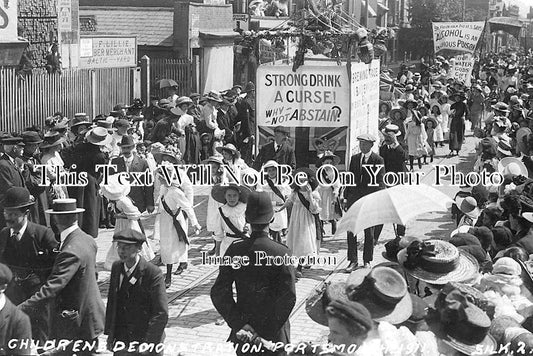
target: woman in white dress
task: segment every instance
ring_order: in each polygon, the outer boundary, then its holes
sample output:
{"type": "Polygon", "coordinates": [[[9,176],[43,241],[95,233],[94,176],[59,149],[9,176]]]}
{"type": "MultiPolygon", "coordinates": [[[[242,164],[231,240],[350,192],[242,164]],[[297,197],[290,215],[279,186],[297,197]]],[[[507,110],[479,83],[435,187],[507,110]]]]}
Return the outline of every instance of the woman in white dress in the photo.
{"type": "Polygon", "coordinates": [[[439,105],[433,105],[431,109],[431,113],[430,116],[434,119],[437,124],[434,130],[434,138],[435,146],[438,147],[438,146],[443,147],[444,145],[444,141],[443,120],[439,105]]]}
{"type": "Polygon", "coordinates": [[[193,186],[185,171],[181,169],[175,169],[174,164],[177,164],[176,154],[175,150],[166,149],[168,150],[157,153],[161,162],[162,167],[158,169],[156,176],[161,182],[159,203],[160,221],[159,221],[161,261],[167,266],[167,271],[165,279],[165,284],[167,288],[171,285],[171,281],[173,264],[179,263],[178,268],[174,274],[180,274],[187,268],[189,240],[188,237],[188,225],[189,219],[195,230],[197,236],[201,229],[195,214],[193,206],[193,186]],[[166,178],[161,169],[166,169],[172,178],[169,183],[166,178]]]}
{"type": "MultiPolygon", "coordinates": [[[[287,237],[287,245],[294,256],[299,257],[316,256],[318,252],[317,243],[317,239],[322,239],[321,232],[320,220],[318,216],[320,212],[320,195],[316,190],[318,183],[316,182],[314,172],[304,167],[296,172],[305,172],[307,176],[306,183],[301,187],[294,185],[293,190],[289,198],[283,206],[275,211],[280,211],[292,204],[291,215],[288,228],[287,237]]],[[[296,277],[301,279],[304,265],[298,263],[296,277]]]]}
{"type": "Polygon", "coordinates": [[[45,134],[44,140],[40,147],[42,155],[40,164],[47,165],[46,176],[46,184],[48,188],[47,193],[47,197],[50,202],[54,199],[63,199],[68,198],[67,186],[57,184],[57,173],[61,174],[65,174],[66,172],[63,161],[59,153],[62,147],[64,140],[59,133],[55,132],[51,133],[45,134]]]}
{"type": "Polygon", "coordinates": [[[449,117],[451,113],[451,105],[448,101],[448,96],[447,94],[443,94],[439,100],[440,111],[442,116],[442,127],[443,131],[444,141],[448,141],[449,139],[449,129],[450,122],[449,117]]]}
{"type": "MultiPolygon", "coordinates": [[[[322,222],[330,222],[332,234],[335,234],[336,230],[336,220],[335,205],[341,186],[338,178],[335,182],[335,173],[333,169],[325,167],[322,172],[321,180],[328,184],[325,185],[319,184],[317,191],[320,195],[321,201],[321,210],[319,215],[322,222]]],[[[337,166],[340,162],[340,158],[330,151],[326,151],[322,157],[317,161],[317,169],[323,165],[328,165],[337,166]]],[[[319,246],[317,250],[321,250],[319,246]]]]}
{"type": "MultiPolygon", "coordinates": [[[[109,208],[114,210],[116,219],[114,232],[116,233],[129,228],[142,233],[139,223],[141,213],[128,195],[130,191],[130,182],[126,179],[119,180],[119,175],[115,174],[108,177],[108,184],[101,184],[101,189],[102,195],[108,199],[110,203],[109,208]]],[[[111,270],[112,264],[119,259],[115,244],[113,243],[108,250],[104,266],[107,270],[111,270]]],[[[147,239],[146,243],[142,245],[141,255],[146,261],[150,261],[154,259],[155,255],[147,239]]]]}
{"type": "MultiPolygon", "coordinates": [[[[207,206],[206,223],[206,228],[208,232],[211,232],[215,242],[213,249],[209,251],[209,255],[214,255],[218,256],[220,251],[220,241],[214,237],[214,233],[218,227],[220,215],[219,216],[218,208],[223,205],[212,198],[210,189],[207,206]]],[[[222,167],[223,162],[221,156],[212,156],[201,163],[204,165],[209,165],[211,170],[211,183],[214,185],[220,184],[229,182],[228,181],[226,174],[222,167]]]]}

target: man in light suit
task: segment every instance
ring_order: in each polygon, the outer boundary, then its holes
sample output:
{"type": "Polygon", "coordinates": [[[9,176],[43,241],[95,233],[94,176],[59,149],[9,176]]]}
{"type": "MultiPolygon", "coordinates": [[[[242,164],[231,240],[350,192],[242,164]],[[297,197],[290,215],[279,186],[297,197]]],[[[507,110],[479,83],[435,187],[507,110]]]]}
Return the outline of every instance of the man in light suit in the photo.
{"type": "MultiPolygon", "coordinates": [[[[113,239],[116,243],[120,260],[115,262],[112,266],[106,314],[105,332],[108,336],[107,348],[111,351],[115,348],[115,356],[138,355],[138,352],[128,352],[128,345],[133,345],[133,342],[146,343],[158,345],[164,341],[164,330],[168,320],[168,303],[163,275],[159,268],[145,260],[139,254],[142,248],[142,244],[146,242],[146,237],[140,232],[131,229],[127,229],[114,234],[113,239]],[[126,349],[121,349],[120,345],[117,341],[124,343],[126,349]]],[[[157,353],[154,349],[152,353],[147,351],[146,355],[162,355],[162,352],[157,353]]]]}
{"type": "Polygon", "coordinates": [[[267,144],[261,147],[255,160],[253,168],[259,171],[264,164],[269,160],[273,160],[282,165],[290,165],[294,169],[296,168],[295,149],[289,145],[288,138],[290,133],[288,128],[281,126],[277,126],[274,130],[274,141],[267,144]]]}
{"type": "MultiPolygon", "coordinates": [[[[0,231],[0,262],[5,263],[13,273],[14,278],[6,290],[6,295],[16,306],[32,296],[46,281],[51,272],[57,250],[58,243],[52,230],[48,227],[29,222],[30,207],[34,205],[35,201],[26,188],[18,187],[12,187],[6,193],[4,203],[4,211],[7,227],[0,231]]],[[[49,330],[50,306],[46,305],[41,308],[34,314],[30,315],[32,319],[32,332],[34,339],[44,342],[48,339],[49,330]]]]}
{"type": "Polygon", "coordinates": [[[23,139],[19,137],[13,137],[9,136],[1,139],[0,143],[2,144],[4,153],[0,158],[0,228],[6,227],[3,211],[3,202],[6,191],[13,186],[18,187],[25,187],[25,182],[23,177],[21,168],[18,165],[17,161],[22,162],[21,158],[23,153],[24,146],[23,139]]]}
{"type": "MultiPolygon", "coordinates": [[[[116,173],[127,172],[144,172],[150,168],[146,160],[133,153],[133,149],[135,145],[133,137],[128,135],[122,136],[122,141],[118,144],[120,148],[121,152],[120,156],[112,159],[111,164],[113,165],[117,165],[117,169],[116,173]]],[[[154,194],[153,185],[148,186],[147,182],[143,182],[142,186],[132,186],[129,195],[132,200],[141,213],[145,211],[151,214],[154,210],[154,194]]],[[[132,177],[129,182],[134,183],[134,181],[132,177]]]]}
{"type": "MultiPolygon", "coordinates": [[[[384,171],[382,166],[377,174],[376,185],[371,187],[371,175],[369,170],[377,165],[384,165],[384,161],[382,157],[371,151],[373,145],[376,140],[372,135],[364,134],[357,137],[361,152],[351,157],[349,171],[353,173],[355,180],[355,186],[347,186],[344,193],[345,202],[348,209],[358,200],[365,196],[385,188],[384,187],[383,179],[384,171]]],[[[364,267],[369,267],[370,263],[373,259],[373,250],[381,232],[383,225],[378,225],[373,227],[365,229],[364,232],[365,237],[364,244],[363,257],[364,267]]],[[[350,263],[346,271],[349,273],[358,268],[357,243],[357,237],[349,231],[347,235],[348,245],[348,259],[350,263]]]]}
{"type": "MultiPolygon", "coordinates": [[[[89,343],[91,347],[75,354],[80,355],[95,355],[98,348],[98,337],[104,330],[104,307],[97,283],[95,270],[97,246],[93,238],[78,227],[77,220],[77,214],[83,212],[83,208],[77,208],[75,199],[57,199],[53,201],[52,209],[45,211],[53,216],[60,232],[61,244],[51,273],[47,281],[34,295],[18,306],[22,311],[30,313],[47,302],[54,301],[54,307],[52,311],[52,327],[51,338],[74,341],[78,340],[89,343]]],[[[57,350],[59,355],[73,355],[74,342],[64,349],[57,350]]]]}

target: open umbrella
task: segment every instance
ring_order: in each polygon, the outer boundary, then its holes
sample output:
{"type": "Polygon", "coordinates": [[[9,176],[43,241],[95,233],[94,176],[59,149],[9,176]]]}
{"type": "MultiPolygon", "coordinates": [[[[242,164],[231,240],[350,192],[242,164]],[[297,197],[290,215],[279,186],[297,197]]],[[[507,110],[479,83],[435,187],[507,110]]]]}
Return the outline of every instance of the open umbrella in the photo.
{"type": "Polygon", "coordinates": [[[405,225],[411,219],[423,213],[438,211],[447,211],[453,202],[451,198],[436,189],[424,184],[417,185],[400,185],[378,191],[364,197],[355,202],[348,210],[341,219],[338,224],[336,235],[340,235],[348,231],[356,234],[367,228],[382,224],[393,223],[405,225]]]}
{"type": "Polygon", "coordinates": [[[156,81],[155,86],[156,84],[156,88],[161,89],[169,87],[178,86],[177,82],[171,79],[163,79],[156,81]]]}

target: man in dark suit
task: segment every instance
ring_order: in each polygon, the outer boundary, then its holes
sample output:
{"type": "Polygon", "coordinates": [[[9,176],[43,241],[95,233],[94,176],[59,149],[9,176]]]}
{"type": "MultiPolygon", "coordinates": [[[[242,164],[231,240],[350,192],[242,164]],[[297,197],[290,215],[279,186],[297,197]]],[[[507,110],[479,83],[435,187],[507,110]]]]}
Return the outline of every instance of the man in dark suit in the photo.
{"type": "MultiPolygon", "coordinates": [[[[379,152],[384,161],[385,169],[385,173],[392,172],[397,174],[399,173],[408,172],[405,163],[405,152],[403,148],[399,143],[397,137],[401,135],[399,127],[393,124],[388,124],[383,131],[384,137],[384,143],[380,148],[379,152]]],[[[405,235],[405,226],[401,225],[396,225],[396,236],[400,238],[405,235]]]]}
{"type": "Polygon", "coordinates": [[[246,94],[245,98],[237,101],[236,105],[237,113],[237,120],[240,124],[240,129],[236,135],[236,142],[243,159],[248,165],[252,165],[252,149],[255,136],[256,125],[255,118],[255,85],[251,82],[247,83],[243,92],[246,94]]]}
{"type": "MultiPolygon", "coordinates": [[[[127,135],[122,137],[122,140],[119,144],[121,152],[120,156],[112,159],[111,164],[113,165],[117,165],[117,173],[126,172],[144,172],[150,168],[146,160],[133,153],[133,149],[135,144],[132,136],[127,135]]],[[[140,212],[146,211],[151,214],[154,210],[154,194],[153,185],[148,186],[147,182],[142,182],[143,186],[138,186],[132,185],[129,195],[140,212]]],[[[130,181],[131,183],[136,182],[131,176],[130,181]]]]}
{"type": "MultiPolygon", "coordinates": [[[[52,229],[28,221],[30,207],[35,203],[27,189],[20,187],[12,187],[6,192],[4,204],[4,211],[7,227],[0,231],[0,261],[10,268],[15,277],[6,290],[7,297],[16,305],[20,304],[37,292],[46,281],[52,269],[58,244],[52,229]]],[[[31,315],[32,319],[32,333],[34,338],[43,342],[48,339],[49,330],[50,306],[46,305],[39,309],[36,313],[31,315]]]]}
{"type": "Polygon", "coordinates": [[[294,149],[289,145],[288,139],[290,132],[288,128],[281,126],[277,126],[274,130],[274,141],[267,144],[261,147],[255,160],[253,168],[259,171],[264,164],[269,160],[273,160],[282,165],[290,165],[294,170],[296,167],[296,162],[294,149]]]}
{"type": "MultiPolygon", "coordinates": [[[[76,355],[95,355],[98,347],[98,337],[104,329],[104,307],[96,279],[96,258],[97,246],[93,238],[78,227],[77,220],[77,214],[85,210],[76,207],[76,199],[55,199],[52,205],[52,209],[47,210],[54,218],[60,231],[61,243],[52,271],[47,281],[34,295],[19,306],[22,311],[33,313],[45,303],[54,301],[54,307],[52,311],[52,329],[50,338],[71,340],[80,340],[92,345],[76,355]]],[[[65,350],[58,350],[60,355],[72,355],[74,343],[71,343],[65,350]]]]}
{"type": "MultiPolygon", "coordinates": [[[[377,174],[376,186],[370,186],[372,178],[370,170],[373,167],[384,164],[383,158],[379,155],[371,151],[376,139],[372,135],[364,134],[357,137],[361,152],[351,157],[349,171],[354,174],[355,181],[355,185],[346,187],[344,194],[346,201],[346,205],[348,209],[358,200],[374,192],[384,189],[383,178],[383,166],[377,174]]],[[[381,232],[383,225],[378,225],[364,230],[365,240],[364,239],[363,261],[365,267],[369,267],[370,263],[373,259],[373,250],[381,232]]],[[[347,236],[348,244],[348,260],[350,263],[346,270],[349,274],[358,267],[357,238],[353,233],[348,232],[347,236]]]]}
{"type": "Polygon", "coordinates": [[[32,339],[30,320],[29,317],[17,308],[4,293],[6,288],[13,278],[11,271],[6,265],[0,263],[0,355],[31,355],[31,342],[24,344],[20,341],[26,342],[32,339]]]}
{"type": "Polygon", "coordinates": [[[18,187],[24,187],[25,185],[24,179],[18,164],[22,162],[21,158],[22,156],[24,145],[22,138],[9,136],[2,139],[0,143],[2,144],[4,153],[0,158],[0,228],[6,227],[3,211],[3,202],[6,191],[13,186],[18,187]]]}
{"type": "MultiPolygon", "coordinates": [[[[294,266],[286,264],[266,266],[266,260],[259,258],[258,254],[270,257],[290,255],[289,249],[284,245],[269,238],[269,225],[274,213],[269,195],[264,192],[252,192],[249,196],[245,214],[246,220],[251,226],[252,231],[250,237],[233,243],[227,250],[226,256],[247,256],[249,264],[235,270],[232,266],[220,266],[219,274],[211,290],[211,298],[215,307],[232,330],[228,340],[239,345],[237,349],[237,355],[251,355],[243,351],[243,345],[262,339],[277,342],[290,343],[290,327],[288,319],[296,301],[294,266]],[[233,287],[235,283],[237,298],[237,303],[233,296],[233,287]]],[[[263,355],[286,355],[282,348],[277,350],[259,354],[263,355]]]]}
{"type": "MultiPolygon", "coordinates": [[[[139,355],[139,351],[135,352],[128,352],[130,343],[136,342],[158,345],[164,341],[164,330],[168,320],[168,303],[163,275],[159,268],[143,259],[139,254],[146,239],[143,234],[131,229],[127,229],[114,234],[113,240],[117,245],[117,249],[120,260],[115,262],[112,267],[106,314],[105,332],[108,336],[107,348],[112,351],[115,346],[115,355],[139,355]],[[122,343],[127,346],[120,351],[122,343]]],[[[146,355],[162,355],[162,352],[155,352],[155,346],[153,352],[147,352],[146,355]]]]}

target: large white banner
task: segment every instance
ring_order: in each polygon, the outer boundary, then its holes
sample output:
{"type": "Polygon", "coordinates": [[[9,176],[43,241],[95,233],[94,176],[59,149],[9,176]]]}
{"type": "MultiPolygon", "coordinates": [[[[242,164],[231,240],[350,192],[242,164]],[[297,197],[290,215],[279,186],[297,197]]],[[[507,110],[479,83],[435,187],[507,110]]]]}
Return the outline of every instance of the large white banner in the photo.
{"type": "Polygon", "coordinates": [[[456,80],[462,82],[467,86],[471,86],[471,77],[475,59],[472,54],[465,54],[463,55],[459,55],[450,60],[450,76],[456,80]]]}
{"type": "Polygon", "coordinates": [[[484,29],[485,22],[432,22],[433,31],[434,49],[436,54],[437,53],[442,50],[452,50],[473,53],[484,29]]]}
{"type": "Polygon", "coordinates": [[[289,65],[260,65],[257,70],[257,125],[262,126],[313,127],[341,127],[349,125],[350,86],[346,66],[301,66],[295,73],[289,65]]]}
{"type": "Polygon", "coordinates": [[[17,23],[17,0],[11,0],[9,1],[0,1],[0,42],[18,42],[17,23]]]}
{"type": "MultiPolygon", "coordinates": [[[[378,140],[379,108],[380,72],[380,65],[379,60],[373,60],[370,64],[358,63],[353,63],[351,70],[351,106],[350,135],[350,149],[347,153],[348,157],[359,152],[359,147],[357,139],[359,135],[367,133],[372,135],[378,140]]],[[[377,141],[373,148],[376,152],[379,149],[377,141]]]]}

